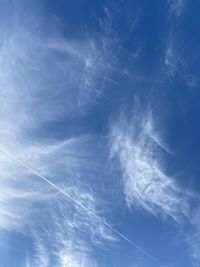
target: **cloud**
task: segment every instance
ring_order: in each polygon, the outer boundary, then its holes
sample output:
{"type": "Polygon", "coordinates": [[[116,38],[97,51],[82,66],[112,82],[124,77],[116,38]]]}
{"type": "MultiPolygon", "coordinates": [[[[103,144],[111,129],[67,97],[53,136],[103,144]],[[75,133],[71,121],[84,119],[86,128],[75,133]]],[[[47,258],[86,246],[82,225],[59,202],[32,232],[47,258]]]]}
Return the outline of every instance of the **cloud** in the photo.
{"type": "Polygon", "coordinates": [[[34,249],[35,253],[33,266],[46,267],[48,267],[50,265],[50,261],[49,254],[48,250],[44,243],[38,235],[36,238],[35,236],[35,244],[34,249]]]}
{"type": "Polygon", "coordinates": [[[170,79],[176,78],[176,76],[178,76],[189,86],[193,86],[194,83],[195,85],[195,78],[191,75],[189,74],[188,65],[188,64],[185,58],[185,55],[181,54],[180,49],[179,43],[177,42],[176,37],[175,38],[171,32],[167,37],[166,41],[166,45],[164,57],[164,74],[170,79]]]}
{"type": "Polygon", "coordinates": [[[88,256],[81,254],[74,253],[74,251],[67,248],[66,248],[61,251],[60,250],[59,257],[59,263],[58,267],[80,267],[78,266],[87,267],[92,267],[97,265],[86,257],[88,256]]]}
{"type": "Polygon", "coordinates": [[[188,247],[190,255],[193,261],[194,266],[199,266],[200,260],[200,222],[199,224],[200,218],[200,211],[199,207],[198,207],[193,210],[190,220],[191,225],[190,229],[191,228],[185,235],[185,241],[188,247]]]}
{"type": "Polygon", "coordinates": [[[83,249],[83,251],[78,251],[74,246],[73,242],[69,241],[71,240],[66,240],[66,239],[63,235],[62,237],[62,241],[60,238],[60,244],[58,240],[57,239],[56,243],[52,241],[54,245],[53,247],[46,244],[45,243],[39,236],[35,237],[35,242],[34,240],[35,246],[34,245],[35,251],[33,256],[32,254],[32,259],[27,259],[26,266],[27,267],[37,267],[35,266],[44,267],[48,266],[63,267],[93,267],[97,266],[95,262],[91,257],[87,251],[83,249]]]}
{"type": "Polygon", "coordinates": [[[184,82],[188,89],[196,87],[198,84],[198,77],[190,71],[190,65],[187,59],[185,54],[181,53],[180,46],[176,39],[177,38],[170,33],[166,41],[166,46],[164,54],[164,66],[163,70],[165,77],[166,75],[169,80],[175,79],[173,78],[179,77],[184,82]]]}
{"type": "MultiPolygon", "coordinates": [[[[85,35],[78,39],[63,35],[57,30],[58,34],[48,34],[38,31],[38,27],[42,30],[39,17],[35,25],[30,17],[29,23],[25,23],[23,16],[19,16],[16,27],[0,28],[1,37],[0,50],[0,130],[1,138],[0,147],[8,151],[13,157],[5,154],[1,148],[0,159],[1,168],[0,177],[1,186],[0,193],[0,230],[21,233],[32,240],[34,249],[30,248],[29,255],[26,260],[26,266],[73,266],[95,266],[91,255],[94,246],[100,247],[117,242],[117,238],[103,223],[105,215],[100,211],[104,209],[105,202],[101,202],[100,198],[88,186],[88,181],[94,174],[99,169],[95,138],[80,134],[62,138],[58,137],[59,131],[54,124],[60,122],[64,126],[67,120],[82,117],[103,92],[105,81],[103,77],[109,78],[109,71],[110,65],[106,38],[98,39],[94,36],[85,35]],[[70,197],[65,197],[38,177],[26,165],[40,173],[65,191],[70,197]],[[52,131],[45,131],[49,126],[52,131]],[[81,206],[87,208],[82,210],[81,206]],[[15,161],[15,156],[19,161],[15,161]],[[19,162],[24,162],[21,166],[19,162]]],[[[16,13],[9,20],[15,22],[16,13]]]]}
{"type": "MultiPolygon", "coordinates": [[[[57,199],[57,204],[51,204],[51,209],[44,216],[40,216],[41,222],[38,229],[34,229],[32,235],[34,239],[34,252],[30,261],[30,266],[39,266],[43,267],[48,266],[54,266],[59,267],[70,266],[74,267],[79,266],[97,266],[93,258],[93,246],[105,246],[107,242],[112,243],[116,241],[112,234],[109,232],[97,217],[93,216],[96,212],[94,206],[94,198],[91,194],[82,192],[77,188],[71,188],[71,194],[78,204],[80,203],[86,207],[89,211],[81,210],[80,206],[73,203],[66,199],[65,201],[57,199]],[[92,210],[92,214],[88,212],[92,210]]],[[[101,219],[100,214],[96,215],[101,219]]]]}
{"type": "Polygon", "coordinates": [[[174,45],[173,46],[171,41],[170,43],[167,47],[165,54],[165,57],[164,62],[166,70],[166,74],[169,78],[173,78],[178,71],[178,69],[180,66],[180,59],[175,50],[174,45]]]}
{"type": "MultiPolygon", "coordinates": [[[[33,245],[34,251],[30,260],[29,259],[30,266],[48,266],[53,262],[52,257],[57,261],[67,262],[71,259],[64,257],[64,252],[69,243],[72,251],[80,251],[76,256],[87,254],[87,256],[79,256],[89,258],[93,247],[100,247],[113,244],[118,240],[115,235],[102,221],[106,222],[103,213],[99,211],[103,209],[106,202],[101,202],[99,198],[87,188],[87,177],[91,175],[88,167],[93,165],[92,159],[89,152],[85,147],[92,143],[91,138],[87,137],[81,137],[50,145],[32,146],[21,146],[17,157],[24,165],[20,164],[7,154],[1,153],[2,161],[2,169],[1,176],[2,186],[0,192],[0,211],[1,215],[0,224],[0,228],[25,234],[30,238],[35,240],[33,245]],[[63,196],[59,191],[52,187],[28,168],[25,167],[26,164],[46,177],[67,193],[63,196]]],[[[75,267],[80,261],[79,257],[76,262],[70,251],[68,256],[73,258],[71,260],[75,267]]],[[[13,146],[12,154],[17,154],[13,146]]],[[[81,259],[81,262],[86,260],[81,259]]]]}
{"type": "Polygon", "coordinates": [[[11,230],[15,230],[22,231],[27,223],[28,217],[32,217],[36,209],[35,204],[38,203],[47,201],[52,198],[55,193],[50,193],[51,189],[43,187],[40,181],[34,181],[33,176],[29,173],[18,166],[8,158],[4,154],[3,160],[1,162],[2,167],[0,177],[1,181],[0,200],[0,211],[1,215],[0,224],[0,228],[11,230]]]}
{"type": "Polygon", "coordinates": [[[178,227],[179,241],[186,244],[188,248],[188,253],[194,266],[199,266],[200,258],[200,240],[199,209],[195,206],[198,206],[199,198],[193,191],[191,192],[187,189],[183,188],[171,177],[166,174],[163,168],[164,156],[172,153],[168,146],[162,140],[160,130],[154,120],[152,112],[146,112],[135,107],[134,115],[130,118],[123,113],[117,119],[112,121],[110,128],[110,155],[112,160],[117,160],[117,166],[119,163],[123,184],[123,191],[128,207],[133,207],[139,210],[144,210],[157,217],[172,219],[178,227]],[[187,231],[184,230],[186,226],[187,231]]]}
{"type": "Polygon", "coordinates": [[[159,216],[157,215],[167,216],[178,222],[188,216],[188,205],[183,193],[177,184],[171,177],[167,176],[162,168],[162,163],[161,159],[163,151],[168,154],[168,150],[161,140],[159,132],[153,120],[151,113],[143,114],[145,113],[139,114],[135,112],[133,117],[130,122],[123,116],[111,126],[110,141],[111,156],[116,156],[120,164],[123,178],[124,192],[127,204],[129,207],[133,206],[144,209],[154,215],[159,216]]]}
{"type": "Polygon", "coordinates": [[[190,254],[191,259],[192,258],[194,266],[199,266],[200,258],[200,252],[199,254],[200,246],[200,240],[199,235],[200,233],[198,232],[194,233],[191,233],[191,236],[187,237],[189,236],[186,237],[186,242],[188,246],[190,254]]]}
{"type": "Polygon", "coordinates": [[[11,37],[6,37],[0,49],[1,69],[0,81],[1,89],[1,130],[12,133],[13,131],[34,129],[36,127],[41,127],[41,124],[48,123],[60,119],[73,116],[80,116],[94,98],[100,94],[95,88],[102,86],[98,84],[106,66],[103,62],[105,57],[101,50],[99,52],[95,41],[88,40],[84,40],[82,44],[76,41],[58,39],[50,40],[41,38],[23,30],[19,32],[13,33],[11,37]]]}
{"type": "Polygon", "coordinates": [[[31,12],[28,24],[26,15],[22,14],[23,7],[19,4],[15,3],[10,11],[10,25],[2,19],[2,25],[6,24],[6,27],[0,27],[0,33],[2,37],[0,43],[0,84],[1,88],[0,97],[0,124],[2,139],[6,135],[12,137],[21,134],[29,134],[33,135],[38,129],[62,120],[76,117],[82,117],[104,92],[105,81],[109,81],[109,74],[112,63],[110,61],[111,42],[103,33],[97,37],[93,34],[82,33],[78,38],[73,37],[68,34],[64,35],[54,21],[48,18],[38,16],[37,21],[31,12]],[[56,34],[54,30],[48,35],[44,28],[46,24],[56,27],[56,34]]]}
{"type": "MultiPolygon", "coordinates": [[[[28,23],[26,15],[21,15],[24,5],[13,3],[10,13],[10,23],[13,27],[9,27],[3,16],[2,21],[7,27],[0,27],[1,38],[0,49],[0,129],[1,139],[0,146],[6,149],[25,163],[32,166],[51,178],[55,178],[63,185],[70,187],[77,187],[78,183],[83,184],[81,180],[83,176],[89,176],[87,171],[93,172],[97,166],[88,150],[94,142],[93,138],[82,136],[72,137],[61,140],[57,137],[58,131],[55,125],[56,121],[65,124],[66,120],[76,117],[81,117],[85,111],[93,104],[103,88],[102,76],[108,72],[107,68],[109,61],[106,48],[102,44],[101,40],[85,34],[80,38],[73,38],[69,36],[63,36],[59,30],[50,34],[43,32],[44,23],[53,23],[46,18],[37,17],[37,23],[31,12],[28,23]],[[53,129],[48,137],[49,131],[45,131],[45,126],[53,129]]],[[[29,218],[36,212],[40,202],[46,208],[45,202],[54,201],[58,198],[57,193],[35,177],[32,173],[20,166],[2,152],[0,156],[1,168],[0,178],[2,186],[0,194],[0,227],[12,230],[21,227],[30,223],[29,218]]],[[[10,6],[5,5],[5,9],[10,6]]]]}
{"type": "Polygon", "coordinates": [[[177,17],[179,17],[182,13],[184,9],[186,4],[186,0],[168,0],[169,7],[170,13],[176,16],[177,17]]]}

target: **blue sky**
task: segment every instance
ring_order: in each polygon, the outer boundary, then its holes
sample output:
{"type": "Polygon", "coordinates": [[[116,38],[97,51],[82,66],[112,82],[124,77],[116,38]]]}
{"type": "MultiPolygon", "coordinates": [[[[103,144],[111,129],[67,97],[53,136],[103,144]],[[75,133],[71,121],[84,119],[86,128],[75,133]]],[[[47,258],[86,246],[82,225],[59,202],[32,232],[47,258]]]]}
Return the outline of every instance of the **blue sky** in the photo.
{"type": "Polygon", "coordinates": [[[200,116],[199,70],[200,65],[199,32],[200,21],[199,16],[200,4],[198,0],[112,1],[53,0],[33,1],[0,0],[0,166],[0,267],[195,267],[200,265],[200,211],[199,200],[200,116]]]}

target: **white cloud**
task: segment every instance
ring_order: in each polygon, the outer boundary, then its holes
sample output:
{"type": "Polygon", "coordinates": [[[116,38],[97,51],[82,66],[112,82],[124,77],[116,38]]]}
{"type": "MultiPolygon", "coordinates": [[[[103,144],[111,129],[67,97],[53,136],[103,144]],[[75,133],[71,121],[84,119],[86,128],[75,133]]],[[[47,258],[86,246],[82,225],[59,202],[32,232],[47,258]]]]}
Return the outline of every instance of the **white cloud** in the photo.
{"type": "Polygon", "coordinates": [[[1,72],[0,76],[1,94],[1,107],[0,118],[1,128],[5,132],[12,134],[13,131],[20,130],[34,129],[44,123],[65,117],[78,116],[82,113],[93,100],[92,98],[100,94],[94,89],[99,86],[100,79],[106,66],[103,62],[105,60],[103,51],[99,51],[95,42],[86,39],[81,43],[77,41],[54,39],[53,41],[46,39],[42,39],[38,36],[20,29],[20,32],[13,33],[11,37],[6,37],[0,49],[1,72]]]}
{"type": "Polygon", "coordinates": [[[57,199],[57,205],[54,203],[49,211],[43,215],[36,215],[40,216],[41,222],[36,231],[34,229],[32,235],[34,238],[34,253],[32,253],[32,257],[29,261],[30,266],[39,266],[43,267],[50,266],[62,267],[69,266],[73,267],[80,266],[97,266],[92,255],[93,249],[93,245],[104,245],[108,242],[112,242],[116,241],[105,227],[100,221],[102,217],[98,214],[99,220],[92,214],[96,214],[94,203],[94,197],[88,193],[82,193],[78,188],[71,188],[70,193],[76,202],[81,204],[76,205],[68,199],[65,200],[57,199]],[[84,205],[85,209],[81,209],[80,205],[84,205]]]}
{"type": "Polygon", "coordinates": [[[38,266],[45,267],[56,262],[58,267],[69,266],[95,266],[91,257],[93,246],[99,246],[112,245],[118,240],[109,228],[102,222],[105,221],[103,213],[97,209],[102,208],[106,204],[100,201],[91,190],[87,190],[87,181],[86,176],[90,176],[89,165],[92,169],[93,162],[89,152],[86,148],[93,140],[87,136],[71,139],[63,142],[46,145],[24,146],[16,146],[19,148],[18,155],[13,145],[11,152],[25,165],[29,166],[49,179],[67,193],[66,196],[62,194],[43,181],[29,169],[25,167],[6,154],[1,153],[1,164],[2,168],[1,172],[0,209],[0,228],[25,234],[35,240],[33,244],[34,252],[25,264],[33,267],[38,266]]]}
{"type": "Polygon", "coordinates": [[[174,46],[170,43],[167,48],[165,54],[165,58],[164,62],[166,70],[166,74],[169,78],[173,78],[176,73],[178,72],[178,68],[180,67],[180,60],[175,50],[174,46]]]}
{"type": "Polygon", "coordinates": [[[14,162],[10,161],[5,155],[1,161],[2,167],[0,175],[1,184],[0,197],[0,228],[11,230],[15,230],[22,231],[29,221],[29,216],[31,219],[37,209],[36,210],[35,203],[45,202],[54,197],[55,193],[51,192],[51,189],[47,188],[42,185],[40,181],[35,181],[32,175],[23,169],[14,162]]]}
{"type": "Polygon", "coordinates": [[[49,267],[50,263],[49,253],[48,249],[42,240],[39,236],[40,235],[36,235],[35,237],[34,248],[35,252],[34,255],[33,266],[44,267],[49,267]]]}
{"type": "MultiPolygon", "coordinates": [[[[98,37],[87,34],[82,34],[81,38],[74,38],[68,35],[63,36],[58,27],[56,33],[53,31],[50,35],[43,31],[43,24],[52,24],[52,22],[38,17],[36,22],[30,13],[29,23],[26,23],[25,15],[21,15],[22,10],[20,4],[15,3],[14,14],[10,13],[10,19],[12,27],[6,24],[6,27],[0,27],[0,33],[2,37],[0,43],[0,85],[1,89],[0,96],[0,130],[2,138],[5,136],[16,137],[23,132],[23,135],[32,133],[39,128],[44,128],[46,124],[49,124],[59,120],[82,116],[87,111],[90,106],[94,104],[97,98],[102,95],[105,83],[105,77],[109,79],[109,72],[111,67],[110,58],[110,46],[107,45],[108,40],[104,35],[98,37]]],[[[2,21],[2,25],[6,22],[2,21]]]]}
{"type": "Polygon", "coordinates": [[[168,0],[169,7],[170,11],[170,13],[176,16],[177,17],[179,17],[182,13],[184,9],[186,4],[186,0],[168,0]]]}
{"type": "Polygon", "coordinates": [[[181,53],[180,46],[175,37],[173,37],[171,33],[169,35],[166,42],[166,47],[164,57],[164,74],[170,79],[176,78],[176,76],[181,77],[188,89],[196,87],[198,84],[198,77],[195,75],[190,73],[190,66],[187,61],[185,55],[181,53]]]}
{"type": "Polygon", "coordinates": [[[55,221],[57,216],[63,219],[68,230],[68,234],[72,237],[78,239],[77,233],[79,232],[82,236],[101,243],[104,240],[114,241],[115,239],[102,223],[100,215],[93,216],[98,213],[96,206],[102,206],[93,193],[87,191],[87,177],[91,175],[90,171],[97,167],[95,164],[93,168],[93,161],[89,151],[85,149],[93,141],[88,137],[81,137],[79,138],[51,145],[31,146],[22,146],[12,147],[11,153],[20,160],[23,164],[10,157],[1,150],[1,172],[0,209],[1,216],[0,223],[0,227],[6,229],[23,231],[29,227],[40,225],[44,218],[41,214],[42,210],[46,211],[53,210],[54,214],[52,220],[55,221]],[[64,196],[58,191],[53,188],[34,173],[29,167],[36,170],[44,175],[68,194],[70,198],[64,196]],[[82,209],[83,204],[85,209],[82,209]]]}
{"type": "Polygon", "coordinates": [[[67,241],[66,241],[62,244],[62,248],[59,252],[55,253],[57,254],[58,261],[56,265],[58,267],[80,267],[78,266],[85,267],[93,267],[97,266],[95,262],[89,255],[87,251],[83,250],[84,251],[77,250],[69,240],[67,241]]]}
{"type": "MultiPolygon", "coordinates": [[[[54,129],[55,122],[82,116],[103,92],[103,87],[105,83],[104,76],[108,77],[110,67],[107,42],[106,38],[98,39],[88,36],[77,38],[64,37],[60,34],[46,35],[38,31],[40,19],[33,25],[30,17],[29,23],[25,23],[22,16],[18,16],[17,25],[13,27],[0,28],[1,37],[0,56],[0,132],[1,138],[0,147],[8,151],[14,157],[10,157],[1,150],[0,155],[1,170],[0,175],[1,188],[0,193],[0,230],[16,231],[24,234],[35,240],[33,244],[35,254],[26,259],[26,266],[50,266],[55,261],[58,267],[71,266],[94,266],[94,262],[90,263],[91,252],[93,246],[101,246],[107,242],[111,244],[116,241],[115,235],[103,224],[104,215],[97,210],[103,209],[103,204],[88,187],[87,182],[99,167],[95,147],[95,140],[89,136],[73,136],[64,140],[57,139],[58,130],[51,132],[51,137],[47,136],[49,132],[39,138],[41,131],[45,132],[44,128],[49,125],[54,129]],[[68,194],[69,198],[62,195],[32,172],[31,168],[45,176],[68,194]],[[15,157],[20,161],[15,161],[15,157]]],[[[9,19],[14,22],[18,13],[9,19]]],[[[20,6],[15,10],[21,10],[20,6]]]]}
{"type": "Polygon", "coordinates": [[[200,260],[200,211],[199,207],[195,209],[194,209],[191,215],[190,221],[191,225],[191,229],[186,232],[188,233],[185,233],[185,241],[188,246],[191,258],[192,258],[194,266],[199,266],[200,260]]]}
{"type": "Polygon", "coordinates": [[[135,113],[134,117],[131,122],[128,122],[124,116],[111,126],[111,132],[110,136],[111,144],[111,156],[117,156],[120,163],[123,179],[125,197],[129,207],[133,206],[137,207],[141,207],[154,215],[168,216],[172,218],[176,221],[180,221],[183,218],[188,216],[188,204],[183,194],[174,180],[166,175],[162,167],[161,157],[163,148],[168,153],[168,148],[162,142],[158,130],[155,125],[151,115],[147,114],[147,115],[135,113]]]}
{"type": "Polygon", "coordinates": [[[184,188],[182,189],[173,178],[166,175],[163,169],[163,157],[165,153],[172,153],[167,146],[161,139],[160,131],[152,117],[152,113],[145,113],[145,111],[137,112],[135,111],[134,115],[129,121],[123,114],[116,121],[111,124],[110,141],[110,148],[111,158],[115,157],[120,164],[120,168],[122,173],[124,192],[125,198],[128,206],[144,210],[158,217],[169,218],[173,219],[178,227],[180,242],[185,242],[188,248],[189,255],[194,266],[199,266],[200,258],[200,225],[199,223],[200,215],[199,209],[195,208],[200,198],[193,192],[189,192],[184,188]],[[186,226],[188,231],[182,231],[186,226]]]}

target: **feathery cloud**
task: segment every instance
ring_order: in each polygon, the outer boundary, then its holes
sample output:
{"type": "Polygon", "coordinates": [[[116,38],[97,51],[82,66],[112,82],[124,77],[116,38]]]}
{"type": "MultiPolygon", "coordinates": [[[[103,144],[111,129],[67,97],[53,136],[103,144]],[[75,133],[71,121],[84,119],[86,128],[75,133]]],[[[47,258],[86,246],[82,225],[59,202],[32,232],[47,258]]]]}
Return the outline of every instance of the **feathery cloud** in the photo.
{"type": "Polygon", "coordinates": [[[172,217],[175,221],[179,221],[183,218],[188,216],[188,205],[182,192],[172,178],[167,176],[162,168],[161,155],[163,150],[168,153],[168,150],[161,140],[151,114],[146,115],[135,112],[132,121],[128,122],[126,118],[122,116],[118,121],[111,126],[111,132],[110,136],[111,144],[111,156],[117,156],[120,164],[123,177],[124,192],[128,207],[132,206],[141,207],[147,211],[154,215],[160,215],[172,217]]]}
{"type": "Polygon", "coordinates": [[[185,7],[186,1],[187,0],[168,0],[169,7],[170,13],[176,16],[177,17],[179,17],[183,11],[185,7]]]}
{"type": "MultiPolygon", "coordinates": [[[[31,258],[27,258],[26,266],[38,266],[45,267],[53,264],[53,255],[57,266],[88,266],[93,246],[101,246],[107,241],[111,244],[117,240],[114,234],[103,225],[104,215],[98,211],[104,206],[92,191],[88,189],[87,181],[98,168],[98,160],[94,161],[93,155],[95,148],[94,139],[89,136],[78,135],[61,139],[57,137],[53,129],[49,136],[44,127],[55,127],[55,123],[76,117],[81,117],[102,93],[105,82],[101,77],[108,76],[108,64],[106,40],[97,39],[93,36],[85,36],[80,39],[66,37],[61,34],[51,36],[37,31],[37,26],[30,20],[28,24],[23,21],[23,16],[19,16],[16,27],[0,28],[1,37],[0,50],[0,130],[1,138],[0,147],[6,149],[12,155],[23,162],[23,166],[1,151],[0,156],[1,169],[0,176],[1,185],[0,194],[0,229],[22,233],[34,240],[32,245],[35,249],[31,258]],[[67,192],[75,201],[64,197],[29,170],[23,167],[27,165],[36,170],[67,192]],[[80,207],[79,203],[88,208],[88,212],[80,207]],[[41,136],[41,132],[45,132],[45,136],[41,136]],[[46,243],[47,238],[52,245],[46,243]]],[[[39,17],[36,24],[40,24],[39,17]]],[[[14,20],[15,15],[9,19],[14,20]]]]}

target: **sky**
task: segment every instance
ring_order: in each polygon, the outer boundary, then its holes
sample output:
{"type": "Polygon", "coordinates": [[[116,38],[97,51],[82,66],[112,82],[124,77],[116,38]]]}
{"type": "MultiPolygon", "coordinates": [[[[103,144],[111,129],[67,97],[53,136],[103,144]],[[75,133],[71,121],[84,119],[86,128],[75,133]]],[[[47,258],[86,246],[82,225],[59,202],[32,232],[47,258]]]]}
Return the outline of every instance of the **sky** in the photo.
{"type": "Polygon", "coordinates": [[[200,151],[200,79],[200,51],[199,18],[200,2],[196,0],[114,0],[57,0],[0,0],[0,267],[200,267],[200,169],[199,165],[200,151]]]}

